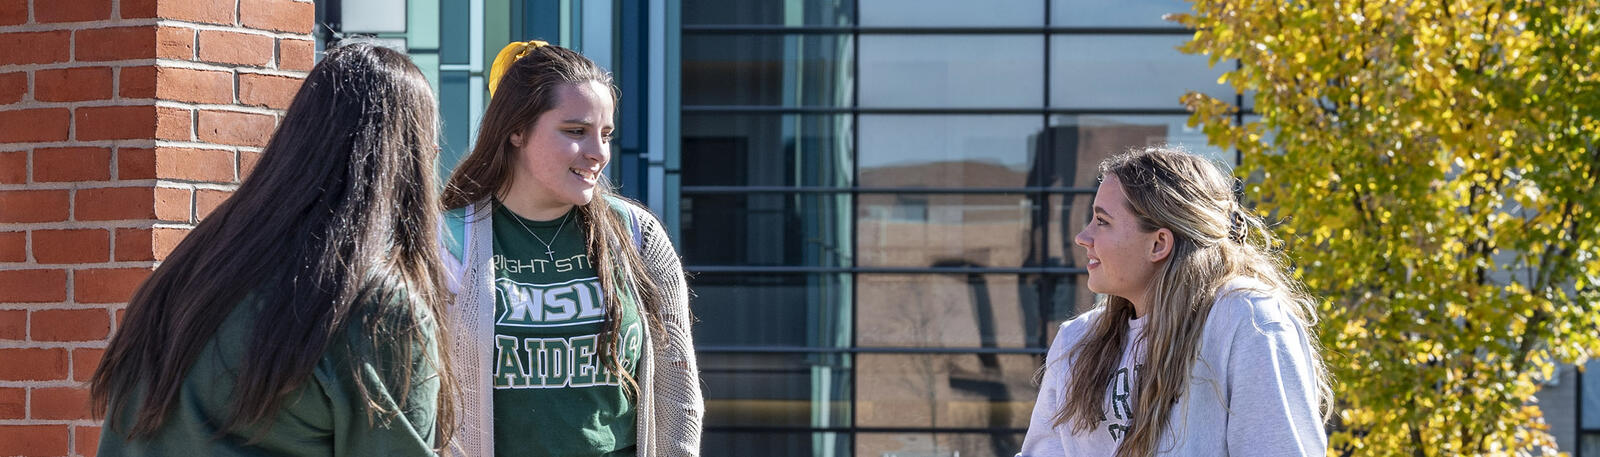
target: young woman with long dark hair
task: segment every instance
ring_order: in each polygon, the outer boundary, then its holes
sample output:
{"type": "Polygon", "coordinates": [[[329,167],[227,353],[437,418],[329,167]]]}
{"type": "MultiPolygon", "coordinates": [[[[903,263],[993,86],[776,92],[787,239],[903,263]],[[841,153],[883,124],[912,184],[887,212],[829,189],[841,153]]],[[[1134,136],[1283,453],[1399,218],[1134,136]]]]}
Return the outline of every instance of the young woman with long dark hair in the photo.
{"type": "Polygon", "coordinates": [[[1110,158],[1100,165],[1101,182],[1093,202],[1093,219],[1074,239],[1087,253],[1088,287],[1103,297],[1096,307],[1062,325],[1048,354],[1032,419],[1020,455],[1028,457],[1093,456],[1297,456],[1326,454],[1327,443],[1324,425],[1330,390],[1314,332],[1316,302],[1291,275],[1261,219],[1242,206],[1233,191],[1235,180],[1205,159],[1177,149],[1149,148],[1110,158]]]}
{"type": "Polygon", "coordinates": [[[458,296],[451,315],[465,413],[453,453],[470,456],[697,456],[703,407],[691,336],[684,274],[670,239],[648,210],[611,192],[602,172],[609,160],[616,96],[610,75],[578,52],[536,41],[508,44],[495,60],[488,79],[491,96],[474,148],[450,177],[443,198],[454,244],[446,261],[455,261],[458,296]]]}
{"type": "Polygon", "coordinates": [[[98,455],[265,455],[298,456],[369,455],[432,455],[448,441],[456,424],[446,338],[439,328],[448,298],[440,255],[435,102],[426,79],[404,54],[365,43],[331,48],[304,81],[255,168],[233,196],[204,219],[138,289],[91,382],[92,402],[107,415],[98,455]]]}

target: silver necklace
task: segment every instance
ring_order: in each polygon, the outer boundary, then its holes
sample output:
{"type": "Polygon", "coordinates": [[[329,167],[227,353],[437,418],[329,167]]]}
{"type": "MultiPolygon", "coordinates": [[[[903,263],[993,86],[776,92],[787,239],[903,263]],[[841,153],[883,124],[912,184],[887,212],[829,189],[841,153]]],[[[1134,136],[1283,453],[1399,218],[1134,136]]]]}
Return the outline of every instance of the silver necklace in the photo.
{"type": "Polygon", "coordinates": [[[561,223],[558,227],[550,242],[546,242],[536,234],[528,227],[523,223],[521,217],[512,212],[513,218],[524,230],[536,239],[540,243],[547,247],[545,252],[552,263],[555,259],[552,244],[557,238],[573,211],[569,211],[563,218],[561,223]]]}

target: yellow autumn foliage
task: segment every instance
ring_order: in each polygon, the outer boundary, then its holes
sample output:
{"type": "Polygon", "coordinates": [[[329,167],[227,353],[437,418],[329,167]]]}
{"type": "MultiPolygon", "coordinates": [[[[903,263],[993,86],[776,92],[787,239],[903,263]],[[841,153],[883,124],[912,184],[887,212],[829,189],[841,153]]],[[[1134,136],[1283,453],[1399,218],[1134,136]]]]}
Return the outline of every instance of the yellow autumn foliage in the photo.
{"type": "Polygon", "coordinates": [[[1576,363],[1600,353],[1600,185],[1600,0],[1288,1],[1196,0],[1192,12],[1175,18],[1197,31],[1181,50],[1239,67],[1221,78],[1251,98],[1255,121],[1234,125],[1238,106],[1193,92],[1183,100],[1213,144],[1242,151],[1247,191],[1260,210],[1274,217],[1301,279],[1324,300],[1318,330],[1335,383],[1336,413],[1330,428],[1331,455],[1550,455],[1553,443],[1533,395],[1559,364],[1576,363]]]}

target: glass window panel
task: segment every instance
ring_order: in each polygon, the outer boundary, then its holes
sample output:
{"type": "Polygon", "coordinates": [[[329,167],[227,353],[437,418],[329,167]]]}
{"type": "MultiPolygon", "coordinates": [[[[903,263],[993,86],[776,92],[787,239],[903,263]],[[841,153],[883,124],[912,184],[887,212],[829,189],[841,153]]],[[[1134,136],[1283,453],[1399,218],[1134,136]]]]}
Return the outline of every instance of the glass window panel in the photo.
{"type": "Polygon", "coordinates": [[[471,43],[473,35],[470,9],[458,7],[452,8],[440,7],[437,21],[440,27],[439,38],[440,54],[441,62],[447,64],[469,64],[471,57],[471,43]]]}
{"type": "Polygon", "coordinates": [[[1222,62],[1215,68],[1207,68],[1207,57],[1182,54],[1175,48],[1189,39],[1189,35],[1057,35],[1051,37],[1050,61],[1052,65],[1050,87],[1050,106],[1071,108],[1166,109],[1182,109],[1179,99],[1188,91],[1197,91],[1226,100],[1234,100],[1235,93],[1231,86],[1218,84],[1217,80],[1223,72],[1233,68],[1233,63],[1222,62]]]}
{"type": "Polygon", "coordinates": [[[857,456],[871,457],[1011,457],[1020,449],[1024,434],[1020,433],[862,433],[857,435],[857,456]]]}
{"type": "Polygon", "coordinates": [[[1600,455],[1600,433],[1584,433],[1582,436],[1582,441],[1581,448],[1578,455],[1587,455],[1591,456],[1596,455],[1600,455]]]}
{"type": "Polygon", "coordinates": [[[472,122],[471,90],[474,90],[473,79],[466,71],[441,71],[440,75],[441,81],[439,88],[440,95],[439,106],[442,133],[441,150],[438,158],[438,162],[443,179],[448,179],[449,174],[470,153],[471,135],[476,132],[471,128],[472,122]]]}
{"type": "Polygon", "coordinates": [[[1187,127],[1187,115],[1053,115],[1050,119],[1056,151],[1054,155],[1058,185],[1066,185],[1066,176],[1072,177],[1069,187],[1096,187],[1098,175],[1098,164],[1107,158],[1135,148],[1164,145],[1181,146],[1189,151],[1229,166],[1235,166],[1235,152],[1208,145],[1207,138],[1199,127],[1187,127]]]}
{"type": "Polygon", "coordinates": [[[1026,428],[1038,389],[1032,381],[1044,355],[953,354],[860,354],[857,372],[857,422],[862,427],[919,427],[1026,428]]]}
{"type": "Polygon", "coordinates": [[[1051,24],[1056,26],[1083,27],[1164,27],[1182,28],[1179,23],[1166,21],[1163,17],[1168,14],[1192,12],[1190,4],[1184,0],[1051,0],[1051,24]]]}
{"type": "Polygon", "coordinates": [[[859,152],[860,184],[864,187],[1026,187],[1036,164],[1035,155],[1042,145],[1043,117],[1035,115],[861,115],[859,119],[860,148],[859,152]]]}
{"type": "Polygon", "coordinates": [[[868,347],[1043,348],[1041,334],[1046,325],[1041,319],[1040,288],[1045,279],[1037,275],[994,274],[859,274],[857,278],[859,302],[863,304],[858,313],[860,329],[856,337],[857,346],[868,347]]]}
{"type": "Polygon", "coordinates": [[[793,266],[842,266],[850,263],[850,202],[848,194],[785,194],[771,193],[729,194],[697,194],[683,191],[680,208],[681,249],[689,265],[793,266]]]}
{"type": "Polygon", "coordinates": [[[1048,218],[1049,230],[1047,234],[1048,254],[1046,265],[1083,268],[1087,262],[1084,249],[1074,243],[1075,238],[1092,216],[1093,200],[1094,194],[1086,193],[1050,195],[1050,200],[1048,218]]]}
{"type": "Polygon", "coordinates": [[[845,26],[853,24],[852,16],[855,5],[854,0],[683,0],[681,22],[686,25],[777,25],[800,26],[814,25],[825,26],[836,25],[845,26]]]}
{"type": "Polygon", "coordinates": [[[1038,205],[1031,197],[1020,194],[861,194],[858,198],[856,226],[860,264],[864,266],[932,267],[939,266],[996,267],[1020,267],[1031,254],[1037,258],[1033,245],[1034,210],[1038,205]]]}
{"type": "MultiPolygon", "coordinates": [[[[1048,213],[1049,227],[1047,237],[1048,251],[1046,265],[1083,268],[1087,262],[1085,250],[1075,244],[1075,238],[1092,216],[1093,194],[1083,193],[1051,195],[1048,213]]],[[[1057,325],[1093,308],[1097,296],[1087,288],[1087,275],[1079,274],[1059,278],[1041,289],[1041,302],[1046,304],[1044,313],[1048,322],[1046,339],[1053,339],[1057,325]]]]}
{"type": "Polygon", "coordinates": [[[1042,313],[1046,321],[1041,347],[1048,348],[1055,338],[1059,325],[1094,308],[1098,296],[1087,288],[1087,275],[1076,274],[1072,275],[1047,277],[1041,293],[1043,298],[1040,302],[1045,304],[1042,313]]]}
{"type": "Polygon", "coordinates": [[[776,186],[849,187],[852,179],[852,115],[691,114],[682,115],[682,180],[684,186],[776,186]]]}
{"type": "Polygon", "coordinates": [[[835,106],[851,105],[851,36],[838,34],[775,35],[708,34],[685,33],[682,40],[682,104],[687,105],[835,106]]]}
{"type": "Polygon", "coordinates": [[[709,428],[703,433],[702,452],[705,457],[736,457],[759,456],[782,457],[839,457],[850,456],[852,447],[850,434],[836,432],[720,431],[714,428],[709,428]]]}
{"type": "Polygon", "coordinates": [[[862,35],[860,45],[860,105],[866,107],[920,107],[939,108],[990,107],[999,108],[1038,107],[1043,104],[1043,37],[1038,35],[862,35]]]}
{"type": "Polygon", "coordinates": [[[942,27],[1029,26],[1043,26],[1043,0],[992,0],[982,1],[960,0],[860,0],[861,26],[923,27],[937,26],[942,27]]]}
{"type": "Polygon", "coordinates": [[[689,285],[696,295],[692,305],[697,321],[694,331],[696,342],[701,347],[727,346],[780,346],[826,348],[849,347],[852,300],[851,280],[849,274],[702,273],[691,276],[689,285]]]}
{"type": "Polygon", "coordinates": [[[726,426],[753,427],[848,427],[850,418],[850,367],[848,354],[750,354],[706,353],[698,356],[706,400],[705,426],[709,427],[726,426]]]}
{"type": "MultiPolygon", "coordinates": [[[[1588,430],[1600,430],[1600,360],[1591,360],[1585,365],[1586,369],[1581,375],[1583,383],[1581,387],[1582,409],[1581,428],[1588,430]]],[[[1588,455],[1600,455],[1600,450],[1596,453],[1588,455]]]]}

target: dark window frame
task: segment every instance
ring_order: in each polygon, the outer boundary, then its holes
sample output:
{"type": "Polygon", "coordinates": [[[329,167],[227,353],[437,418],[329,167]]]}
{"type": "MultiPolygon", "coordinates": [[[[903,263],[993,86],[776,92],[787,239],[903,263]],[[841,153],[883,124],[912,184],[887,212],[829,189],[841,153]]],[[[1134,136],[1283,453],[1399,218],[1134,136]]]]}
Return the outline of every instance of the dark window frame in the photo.
{"type": "MultiPolygon", "coordinates": [[[[1051,0],[1041,0],[1045,25],[1014,27],[948,27],[812,26],[701,24],[679,26],[682,35],[838,35],[851,37],[851,106],[690,105],[679,106],[679,114],[803,115],[808,114],[836,114],[853,116],[848,135],[859,137],[859,115],[887,115],[1034,114],[1044,116],[1047,126],[1052,115],[1189,115],[1187,109],[1068,108],[1050,107],[1051,37],[1058,35],[1119,35],[1142,36],[1192,35],[1195,30],[1179,26],[1113,27],[1051,26],[1051,0]],[[917,108],[862,108],[859,101],[860,39],[861,35],[991,35],[1043,35],[1043,87],[1039,107],[917,108]]],[[[849,194],[854,198],[864,194],[1025,194],[1045,202],[1057,195],[1094,195],[1095,187],[930,188],[922,187],[702,186],[680,185],[678,195],[756,194],[849,194]]],[[[898,274],[993,274],[1048,275],[1073,280],[1087,273],[1083,267],[912,267],[684,265],[690,273],[757,274],[847,273],[852,275],[881,273],[898,274]]],[[[947,347],[891,347],[857,346],[859,325],[859,288],[851,288],[850,346],[837,348],[796,346],[697,346],[696,352],[711,354],[751,354],[768,353],[824,355],[841,354],[947,354],[955,355],[1008,354],[1045,356],[1049,347],[999,348],[947,347]]],[[[858,433],[975,434],[1025,434],[1026,428],[870,427],[857,426],[857,373],[854,367],[850,371],[850,426],[826,427],[756,426],[707,426],[705,433],[839,433],[851,441],[852,451],[858,433]]],[[[1037,221],[1045,221],[1043,244],[1048,245],[1052,235],[1048,220],[1048,205],[1037,205],[1037,221]]],[[[850,262],[858,257],[857,224],[851,223],[850,262]]],[[[1044,137],[1046,151],[1053,148],[1056,134],[1048,132],[1044,137]]],[[[850,183],[860,183],[860,166],[855,161],[850,183]]],[[[1242,125],[1244,117],[1255,113],[1242,108],[1233,121],[1242,125]]],[[[859,2],[853,4],[852,20],[860,21],[859,2]]],[[[1234,106],[1245,107],[1244,94],[1236,94],[1234,106]]],[[[1241,152],[1235,151],[1235,166],[1242,160],[1241,152]]],[[[1047,341],[1050,336],[1047,331],[1039,337],[1047,341]]]]}

